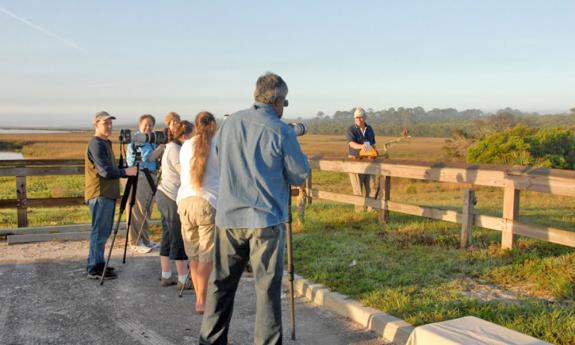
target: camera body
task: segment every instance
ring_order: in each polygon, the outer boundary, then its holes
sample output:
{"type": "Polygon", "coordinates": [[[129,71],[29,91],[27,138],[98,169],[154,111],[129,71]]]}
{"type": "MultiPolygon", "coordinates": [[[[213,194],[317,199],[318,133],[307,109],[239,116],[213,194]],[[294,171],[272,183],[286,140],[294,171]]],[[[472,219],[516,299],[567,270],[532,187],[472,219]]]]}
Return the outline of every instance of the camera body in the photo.
{"type": "Polygon", "coordinates": [[[168,141],[168,136],[166,132],[162,131],[155,131],[147,133],[136,133],[132,134],[130,129],[121,129],[119,139],[121,144],[128,144],[132,142],[137,146],[141,145],[145,143],[160,144],[166,144],[168,141]]]}

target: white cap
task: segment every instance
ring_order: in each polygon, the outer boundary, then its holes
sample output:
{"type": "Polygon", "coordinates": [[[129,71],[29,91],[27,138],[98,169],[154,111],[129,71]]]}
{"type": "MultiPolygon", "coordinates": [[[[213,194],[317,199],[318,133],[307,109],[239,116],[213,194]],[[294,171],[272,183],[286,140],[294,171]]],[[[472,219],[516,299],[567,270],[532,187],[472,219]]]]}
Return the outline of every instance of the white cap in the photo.
{"type": "Polygon", "coordinates": [[[110,119],[111,119],[115,120],[116,118],[108,113],[104,111],[100,111],[95,114],[93,118],[93,122],[94,126],[98,121],[104,121],[110,119]]]}
{"type": "Polygon", "coordinates": [[[364,109],[360,107],[356,107],[354,113],[354,118],[361,117],[365,118],[366,117],[366,113],[364,109]]]}

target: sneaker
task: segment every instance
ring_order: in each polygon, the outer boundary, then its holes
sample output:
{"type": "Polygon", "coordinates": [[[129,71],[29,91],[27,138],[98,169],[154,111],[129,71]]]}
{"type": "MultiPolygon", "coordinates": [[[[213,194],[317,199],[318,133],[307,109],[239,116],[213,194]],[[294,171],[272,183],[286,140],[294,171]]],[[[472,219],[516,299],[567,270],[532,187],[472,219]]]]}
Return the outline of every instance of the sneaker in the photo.
{"type": "Polygon", "coordinates": [[[166,287],[174,285],[178,284],[177,283],[177,277],[173,276],[171,277],[166,279],[164,278],[160,278],[161,281],[160,284],[162,287],[166,287]]]}
{"type": "Polygon", "coordinates": [[[160,243],[158,242],[150,241],[148,245],[147,246],[153,250],[154,249],[158,249],[160,247],[160,243]]]}
{"type": "Polygon", "coordinates": [[[151,252],[152,248],[149,247],[142,244],[143,245],[139,245],[131,246],[131,250],[137,253],[141,253],[142,254],[151,252]]]}
{"type": "Polygon", "coordinates": [[[188,279],[185,284],[182,284],[178,279],[177,284],[177,289],[181,291],[183,286],[183,290],[194,290],[194,288],[191,279],[188,279]]]}
{"type": "MultiPolygon", "coordinates": [[[[106,271],[104,275],[104,280],[112,280],[117,278],[117,274],[110,270],[106,270],[106,271]]],[[[100,272],[88,272],[88,276],[87,274],[88,279],[100,279],[102,275],[102,274],[101,270],[100,272]]]]}

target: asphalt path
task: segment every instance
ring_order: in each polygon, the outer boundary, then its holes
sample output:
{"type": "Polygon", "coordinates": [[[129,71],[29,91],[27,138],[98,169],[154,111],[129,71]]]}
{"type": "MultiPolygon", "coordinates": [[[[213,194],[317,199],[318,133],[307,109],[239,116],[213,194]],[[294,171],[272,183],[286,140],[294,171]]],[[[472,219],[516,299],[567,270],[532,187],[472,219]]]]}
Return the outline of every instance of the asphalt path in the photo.
{"type": "MultiPolygon", "coordinates": [[[[175,287],[161,287],[159,283],[159,260],[157,252],[148,254],[134,254],[129,252],[126,265],[121,263],[122,248],[116,246],[111,264],[117,269],[119,279],[107,281],[101,287],[97,281],[87,279],[85,271],[85,261],[88,245],[86,241],[71,242],[50,242],[7,246],[6,242],[0,244],[0,344],[197,344],[202,317],[194,313],[195,296],[193,291],[185,291],[183,297],[179,298],[175,287]]],[[[290,321],[287,291],[283,291],[283,314],[284,344],[344,344],[365,345],[386,344],[372,332],[361,329],[352,322],[300,299],[296,299],[296,341],[290,340],[290,321]]],[[[252,344],[255,312],[255,294],[252,277],[246,276],[241,281],[236,297],[229,336],[232,345],[252,344]]]]}

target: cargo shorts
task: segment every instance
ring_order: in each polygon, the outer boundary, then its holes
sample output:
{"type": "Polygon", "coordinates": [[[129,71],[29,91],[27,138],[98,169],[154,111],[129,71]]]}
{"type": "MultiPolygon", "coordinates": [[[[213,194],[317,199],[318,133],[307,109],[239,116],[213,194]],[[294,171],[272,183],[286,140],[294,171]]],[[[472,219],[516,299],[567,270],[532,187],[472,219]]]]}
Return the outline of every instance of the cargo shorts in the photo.
{"type": "Polygon", "coordinates": [[[194,196],[183,199],[178,206],[178,211],[181,222],[181,229],[182,237],[186,254],[189,260],[195,261],[208,262],[213,261],[215,220],[215,209],[208,201],[201,197],[194,196]]]}

